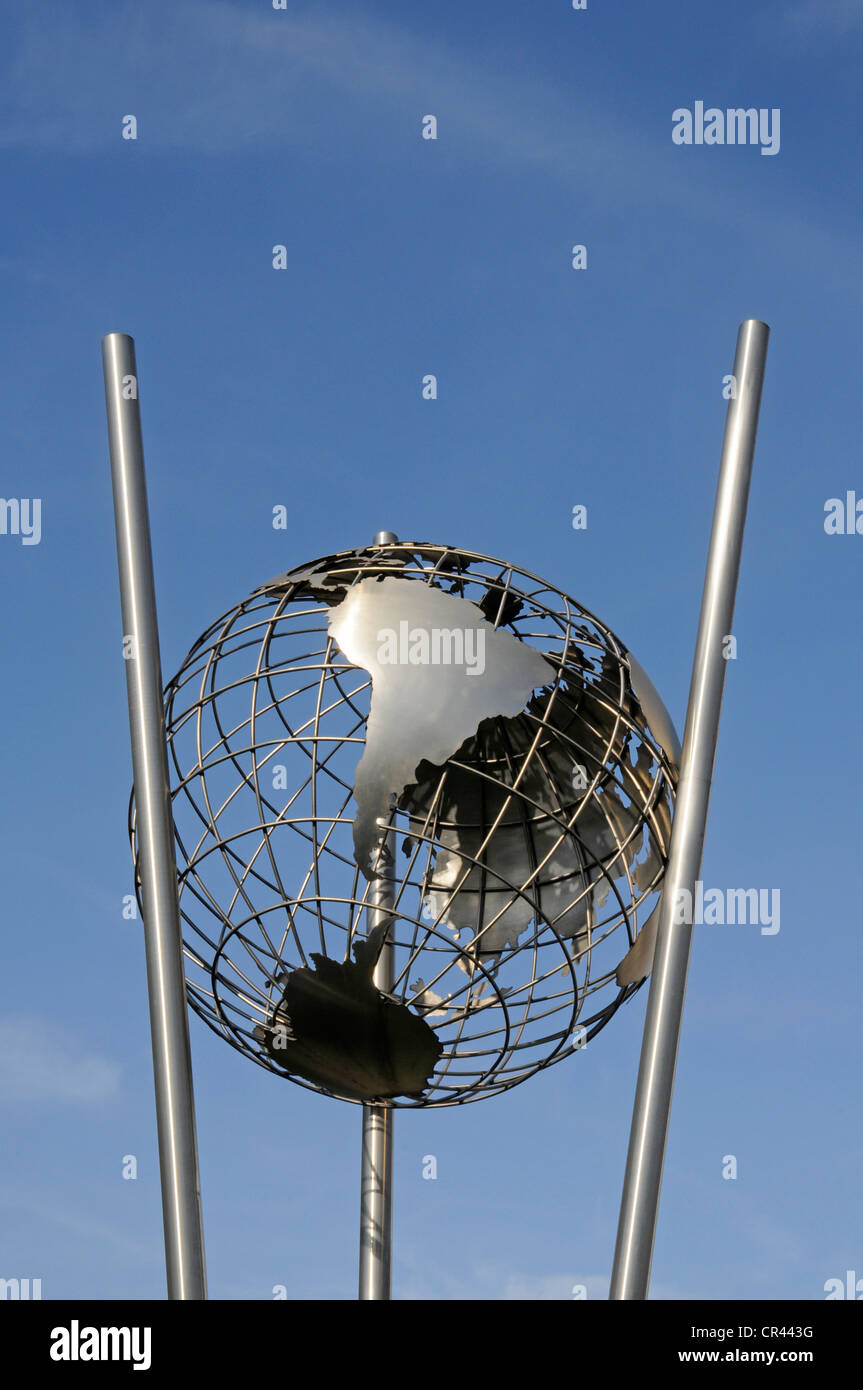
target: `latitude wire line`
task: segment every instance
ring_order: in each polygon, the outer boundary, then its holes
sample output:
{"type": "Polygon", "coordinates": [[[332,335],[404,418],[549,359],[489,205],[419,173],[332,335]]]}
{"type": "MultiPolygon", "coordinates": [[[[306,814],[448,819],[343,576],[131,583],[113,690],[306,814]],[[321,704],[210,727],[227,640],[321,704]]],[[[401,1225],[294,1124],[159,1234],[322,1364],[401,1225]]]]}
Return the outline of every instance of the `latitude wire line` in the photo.
{"type": "MultiPolygon", "coordinates": [[[[271,844],[272,834],[275,824],[266,831],[267,852],[273,866],[280,892],[284,901],[288,901],[289,897],[283,884],[281,878],[275,859],[271,844]]],[[[261,664],[269,650],[272,639],[272,619],[267,635],[261,645],[259,653],[257,676],[260,677],[261,668],[261,664]]],[[[255,759],[255,779],[256,791],[258,790],[257,763],[254,752],[255,747],[254,730],[254,723],[251,733],[253,756],[255,759]]],[[[300,944],[295,931],[294,936],[300,949],[301,956],[305,959],[305,954],[300,944]]],[[[256,697],[257,687],[256,683],[253,689],[253,712],[256,697]]],[[[305,880],[300,890],[300,896],[302,896],[307,880],[305,880]]],[[[281,821],[282,813],[280,812],[277,818],[276,825],[281,821]]],[[[324,846],[326,846],[330,831],[324,839],[324,846]]],[[[258,797],[259,805],[259,811],[263,820],[260,803],[260,797],[258,797]]],[[[314,765],[310,776],[315,777],[314,765]]],[[[268,674],[267,679],[268,683],[272,689],[268,674]]],[[[319,693],[322,687],[319,681],[319,693]]],[[[315,749],[317,749],[317,740],[315,743],[315,749]]],[[[332,752],[335,753],[335,746],[332,752]]],[[[318,852],[315,857],[318,858],[318,852]]]]}
{"type": "MultiPolygon", "coordinates": [[[[244,785],[249,785],[250,775],[245,773],[238,763],[236,755],[230,748],[226,741],[226,737],[212,747],[210,754],[217,748],[225,747],[226,750],[224,758],[218,759],[215,765],[228,760],[232,761],[241,775],[241,781],[235,788],[229,797],[224,801],[214,817],[211,807],[209,813],[209,819],[201,813],[200,809],[194,801],[191,801],[205,828],[205,832],[198,844],[198,850],[204,841],[212,834],[213,830],[217,827],[218,819],[222,814],[227,806],[242,789],[244,785]]],[[[199,766],[192,776],[200,779],[202,786],[206,787],[206,780],[203,774],[203,769],[199,766]]],[[[215,841],[216,845],[224,845],[227,849],[229,842],[225,841],[223,836],[218,836],[215,841]]],[[[239,832],[230,838],[239,838],[250,833],[250,829],[245,831],[239,832]]],[[[301,793],[304,788],[300,787],[290,803],[292,804],[301,793]]],[[[244,720],[236,728],[244,728],[249,720],[244,720]]],[[[267,882],[255,871],[254,876],[262,882],[267,882]]],[[[237,855],[238,863],[242,863],[246,867],[244,861],[237,855]]],[[[308,785],[311,779],[307,779],[303,786],[308,785]]],[[[210,762],[207,767],[211,768],[214,764],[210,762]]],[[[302,955],[302,948],[301,943],[298,944],[302,955]]],[[[197,863],[197,851],[196,849],[195,856],[197,863]]],[[[244,873],[243,882],[247,877],[244,873]]],[[[271,808],[275,811],[275,807],[271,808]]],[[[251,907],[251,903],[247,904],[251,907]]],[[[243,895],[245,898],[245,891],[243,895]]]]}
{"type": "MultiPolygon", "coordinates": [[[[542,910],[542,885],[537,883],[537,897],[535,919],[535,930],[532,942],[526,942],[515,950],[532,949],[533,959],[528,995],[525,1001],[526,1016],[522,1027],[527,1026],[535,988],[540,983],[544,982],[545,976],[538,977],[537,972],[539,966],[538,957],[545,925],[550,926],[562,950],[565,966],[569,971],[572,983],[574,1019],[573,1026],[578,1013],[579,994],[574,965],[566,949],[565,941],[542,910]],[[538,926],[536,918],[542,918],[543,927],[538,926]]],[[[534,864],[533,872],[527,879],[528,884],[538,871],[536,863],[537,856],[533,832],[533,820],[527,816],[527,807],[520,797],[519,808],[522,819],[522,832],[529,847],[530,857],[534,864]]],[[[547,784],[556,800],[560,802],[559,787],[539,750],[537,756],[539,767],[544,771],[547,784]]],[[[510,739],[508,726],[503,726],[500,732],[508,762],[512,768],[515,756],[510,739]]]]}
{"type": "MultiPolygon", "coordinates": [[[[450,1012],[461,1017],[450,1019],[440,1025],[441,1029],[453,1026],[454,1021],[459,1023],[459,1029],[455,1041],[450,1044],[451,1051],[449,1056],[442,1059],[445,1063],[438,1085],[441,1085],[442,1077],[448,1074],[456,1055],[455,1051],[461,1039],[464,1027],[473,1016],[470,1009],[473,987],[473,975],[467,975],[464,986],[458,990],[451,990],[448,999],[452,1000],[467,991],[467,1001],[463,1008],[459,1009],[450,1008],[450,1012]]],[[[424,822],[424,831],[428,827],[430,814],[435,805],[439,803],[447,777],[447,769],[444,767],[433,802],[424,822]]],[[[424,941],[419,953],[428,946],[429,938],[433,935],[439,935],[435,928],[444,921],[439,913],[434,925],[426,929],[424,941]]],[[[455,963],[450,959],[432,981],[426,983],[425,988],[429,989],[454,967],[455,963]]],[[[489,980],[499,1000],[498,1007],[504,1007],[504,1000],[489,974],[489,980]]],[[[494,1063],[482,1075],[482,1081],[494,1070],[494,1063]]],[[[508,1033],[509,1021],[504,1011],[504,1023],[508,1033]]],[[[429,861],[434,841],[429,838],[429,861]]],[[[439,826],[440,814],[439,809],[436,815],[435,824],[439,826]]],[[[462,948],[456,947],[456,953],[460,955],[464,954],[462,948]]],[[[483,974],[488,974],[484,966],[480,965],[483,974]]],[[[435,1068],[435,1078],[439,1076],[438,1067],[435,1068]]],[[[439,840],[439,830],[434,837],[439,840]]],[[[442,938],[446,944],[450,945],[446,938],[442,938]]],[[[417,841],[421,837],[416,835],[417,841]]]]}
{"type": "MultiPolygon", "coordinates": [[[[226,734],[219,715],[215,693],[216,674],[223,655],[222,646],[229,636],[233,622],[233,618],[221,632],[218,640],[210,645],[209,654],[201,674],[201,684],[195,719],[197,766],[201,770],[200,791],[208,816],[208,828],[220,845],[225,843],[224,837],[218,833],[218,817],[246,782],[247,775],[239,765],[226,740],[226,734]],[[226,758],[232,762],[241,776],[241,781],[214,817],[207,779],[202,773],[205,766],[210,773],[213,769],[204,759],[202,739],[203,698],[209,682],[213,696],[212,702],[208,704],[210,715],[220,736],[220,742],[217,746],[226,748],[226,758]]],[[[230,857],[223,853],[222,861],[251,913],[255,916],[255,907],[246,892],[243,879],[238,877],[230,857]]],[[[245,678],[239,685],[247,684],[245,678]]],[[[213,750],[208,750],[208,759],[213,750]]],[[[222,762],[220,757],[216,765],[222,762]]]]}
{"type": "Polygon", "coordinates": [[[318,691],[315,709],[311,770],[312,828],[313,843],[312,847],[315,891],[318,902],[318,909],[317,913],[319,932],[322,954],[327,955],[325,931],[319,901],[321,892],[319,860],[320,851],[318,841],[317,767],[318,743],[321,708],[324,684],[324,671],[331,658],[334,643],[331,635],[328,634],[326,650],[318,686],[318,691]]]}
{"type": "MultiPolygon", "coordinates": [[[[535,755],[542,727],[551,727],[537,721],[539,726],[529,750],[524,754],[520,770],[506,796],[494,822],[474,856],[463,856],[473,861],[451,892],[448,906],[451,905],[457,893],[461,891],[474,866],[479,866],[479,856],[483,854],[493,836],[497,831],[502,818],[517,793],[520,798],[527,799],[537,809],[545,813],[545,809],[519,789],[519,785],[535,755]]],[[[488,777],[481,769],[473,768],[468,764],[460,764],[453,761],[452,765],[474,773],[478,780],[488,780],[499,786],[495,779],[488,777]]],[[[494,926],[507,909],[505,905],[491,920],[482,927],[475,940],[478,940],[494,926]]],[[[497,876],[514,892],[526,897],[525,891],[519,888],[502,874],[497,876]]],[[[542,868],[554,850],[552,849],[543,862],[542,868]]],[[[552,697],[548,697],[550,705],[552,697]]]]}
{"type": "MultiPolygon", "coordinates": [[[[469,866],[462,877],[462,885],[468,875],[476,869],[490,874],[513,893],[524,898],[531,906],[531,900],[527,898],[526,893],[520,889],[500,871],[488,869],[462,847],[454,851],[469,866]]],[[[427,929],[427,934],[439,935],[434,928],[445,921],[443,914],[452,904],[455,896],[462,888],[451,890],[446,904],[439,912],[434,922],[427,929]]],[[[411,836],[427,844],[431,850],[437,841],[437,835],[426,836],[425,831],[428,824],[427,819],[423,831],[411,831],[411,836]]],[[[510,907],[512,903],[505,903],[495,917],[487,924],[483,932],[495,925],[498,920],[510,907]]],[[[434,978],[426,984],[430,989],[450,968],[450,964],[445,964],[434,978]]],[[[443,896],[447,892],[446,888],[428,890],[439,893],[443,896]]],[[[456,954],[464,954],[463,949],[455,946],[456,954]]],[[[425,949],[424,945],[419,948],[419,952],[425,949]]],[[[470,945],[475,945],[476,936],[470,945]]],[[[399,978],[405,973],[403,969],[399,978]]],[[[460,990],[456,994],[460,994],[464,991],[460,990]]],[[[476,890],[468,889],[470,893],[476,890]]],[[[429,895],[425,891],[423,896],[429,895]]]]}
{"type": "MultiPolygon", "coordinates": [[[[496,1070],[505,1071],[507,1062],[512,1056],[519,1043],[525,1027],[525,1021],[522,1017],[511,1045],[500,1049],[496,1070]]],[[[529,857],[535,862],[536,856],[533,838],[524,832],[525,809],[523,799],[519,797],[516,804],[516,813],[522,816],[522,828],[528,848],[529,857]]],[[[534,932],[533,967],[525,1001],[519,1012],[523,1009],[530,1010],[536,965],[538,933],[534,932]]],[[[477,923],[481,926],[485,913],[486,866],[483,866],[481,879],[482,891],[478,905],[477,923]]],[[[487,784],[480,779],[480,804],[481,828],[487,823],[485,790],[487,784]]],[[[498,955],[491,972],[496,977],[500,968],[515,952],[507,953],[504,947],[498,955]]],[[[502,725],[499,731],[505,746],[507,742],[507,725],[502,725]]],[[[504,996],[507,1018],[510,1019],[510,994],[504,996]]],[[[528,898],[528,907],[533,909],[534,919],[539,911],[538,904],[534,907],[528,898]]],[[[479,940],[481,931],[475,934],[475,941],[479,940]]],[[[505,597],[505,593],[501,599],[501,612],[505,597]]],[[[516,944],[519,937],[516,932],[516,944]]]]}
{"type": "MultiPolygon", "coordinates": [[[[408,949],[410,957],[399,973],[394,985],[394,991],[401,979],[406,979],[415,964],[420,961],[423,951],[443,951],[444,947],[436,947],[429,944],[431,937],[439,937],[446,947],[450,948],[447,953],[450,957],[432,979],[424,983],[424,992],[431,989],[454,968],[455,962],[451,959],[453,946],[456,954],[462,954],[459,948],[436,929],[448,925],[439,912],[433,922],[425,925],[422,945],[417,945],[417,928],[421,925],[418,918],[406,919],[402,913],[399,920],[412,920],[414,924],[413,943],[408,949]]],[[[429,811],[426,815],[422,832],[408,831],[409,835],[416,843],[408,869],[402,879],[398,895],[394,904],[395,909],[408,882],[407,875],[423,843],[427,849],[427,863],[421,883],[413,884],[419,891],[420,901],[429,895],[428,874],[431,864],[431,857],[437,837],[426,837],[431,812],[438,803],[446,780],[446,769],[444,769],[429,811]]],[[[464,983],[458,989],[448,986],[448,994],[440,1000],[440,1005],[449,1004],[449,1012],[464,1012],[456,1007],[453,1002],[466,992],[469,999],[472,988],[470,976],[465,975],[464,983]]],[[[440,1028],[446,1027],[447,1023],[441,1023],[440,1028]]],[[[423,974],[428,968],[423,966],[423,974]]]]}
{"type": "MultiPolygon", "coordinates": [[[[428,946],[431,936],[439,936],[449,946],[455,946],[437,931],[438,926],[448,925],[439,913],[431,923],[422,924],[418,915],[409,918],[400,910],[402,896],[408,887],[417,891],[420,904],[429,896],[428,878],[436,838],[426,836],[430,816],[438,803],[446,781],[446,769],[444,768],[421,831],[406,830],[406,837],[414,841],[415,845],[404,873],[399,876],[399,888],[394,898],[393,911],[398,913],[398,920],[412,923],[412,941],[410,945],[403,943],[409,957],[394,979],[393,992],[397,991],[399,982],[406,979],[425,950],[443,949],[428,946]],[[409,877],[423,844],[426,849],[426,867],[420,880],[414,880],[409,877]],[[418,934],[421,929],[423,933],[423,943],[418,945],[418,934]]],[[[452,968],[451,959],[431,982],[424,982],[424,990],[428,990],[452,968]]],[[[467,982],[462,989],[450,992],[446,999],[451,999],[461,994],[468,987],[467,982]]],[[[401,808],[395,808],[407,815],[410,828],[411,813],[401,808]]],[[[404,998],[412,987],[408,984],[402,991],[404,998]]],[[[423,966],[424,974],[427,967],[423,966]]]]}
{"type": "MultiPolygon", "coordinates": [[[[214,905],[212,909],[213,914],[222,925],[224,921],[223,911],[216,902],[209,890],[200,878],[196,871],[195,877],[201,886],[202,891],[211,899],[214,905]]],[[[182,841],[177,831],[176,826],[174,826],[174,832],[175,838],[183,849],[182,841]]],[[[186,871],[181,875],[177,875],[181,884],[186,881],[186,871]]],[[[189,955],[184,941],[181,944],[184,957],[189,955]]],[[[205,784],[205,780],[198,769],[195,775],[199,776],[203,786],[205,784]]],[[[133,846],[137,843],[136,832],[134,827],[132,831],[133,837],[133,846]]],[[[181,914],[184,920],[189,921],[187,914],[181,908],[181,914]]],[[[217,949],[215,943],[210,942],[214,949],[217,949]]],[[[136,882],[136,896],[139,896],[137,886],[136,882]]],[[[237,969],[236,965],[232,963],[234,969],[237,969]]],[[[198,715],[200,718],[200,709],[198,709],[198,715]]],[[[208,940],[205,934],[203,939],[208,940]]],[[[260,966],[256,960],[256,965],[260,966]]],[[[189,925],[195,925],[191,923],[189,925]]],[[[137,863],[137,855],[136,860],[137,863]]]]}

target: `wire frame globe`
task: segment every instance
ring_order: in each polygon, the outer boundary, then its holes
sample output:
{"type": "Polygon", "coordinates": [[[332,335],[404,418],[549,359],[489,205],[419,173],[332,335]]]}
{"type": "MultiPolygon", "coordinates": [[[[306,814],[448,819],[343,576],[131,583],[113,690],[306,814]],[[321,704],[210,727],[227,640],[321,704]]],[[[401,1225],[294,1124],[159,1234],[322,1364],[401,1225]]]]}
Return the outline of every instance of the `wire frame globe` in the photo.
{"type": "MultiPolygon", "coordinates": [[[[279,575],[215,621],[197,641],[166,690],[165,707],[188,998],[192,1009],[222,1038],[259,1065],[302,1086],[342,1099],[404,1107],[460,1105],[498,1094],[579,1050],[602,1029],[649,972],[649,954],[639,950],[652,932],[668,852],[679,748],[668,714],[641,667],[609,629],[568,595],[535,576],[496,559],[444,545],[392,543],[330,555],[279,575]],[[371,1096],[303,1056],[302,1048],[271,1046],[277,1029],[291,1029],[296,990],[326,975],[347,984],[369,950],[381,877],[356,855],[357,776],[375,689],[370,671],[350,661],[333,636],[332,616],[358,584],[395,578],[464,600],[489,632],[505,633],[541,654],[547,676],[516,714],[487,717],[441,761],[419,761],[378,822],[386,870],[391,976],[375,1002],[398,1027],[423,1036],[429,1073],[397,1095],[398,1083],[371,1096]]],[[[133,806],[129,828],[138,867],[133,806]]]]}

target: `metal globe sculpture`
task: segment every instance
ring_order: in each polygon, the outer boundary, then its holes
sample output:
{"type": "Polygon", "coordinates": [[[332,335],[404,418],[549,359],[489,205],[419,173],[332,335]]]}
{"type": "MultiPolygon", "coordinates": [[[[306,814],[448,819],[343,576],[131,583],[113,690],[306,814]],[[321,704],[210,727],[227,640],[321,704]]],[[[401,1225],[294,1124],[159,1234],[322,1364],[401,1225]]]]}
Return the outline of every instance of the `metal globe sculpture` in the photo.
{"type": "Polygon", "coordinates": [[[667,859],[680,748],[670,718],[647,676],[619,639],[572,598],[529,573],[489,557],[441,545],[392,543],[327,556],[270,580],[207,628],[167,687],[165,711],[189,1002],[208,1026],[260,1065],[300,1085],[353,1102],[403,1107],[459,1105],[501,1093],[578,1050],[603,1027],[648,974],[659,893],[667,859]]]}

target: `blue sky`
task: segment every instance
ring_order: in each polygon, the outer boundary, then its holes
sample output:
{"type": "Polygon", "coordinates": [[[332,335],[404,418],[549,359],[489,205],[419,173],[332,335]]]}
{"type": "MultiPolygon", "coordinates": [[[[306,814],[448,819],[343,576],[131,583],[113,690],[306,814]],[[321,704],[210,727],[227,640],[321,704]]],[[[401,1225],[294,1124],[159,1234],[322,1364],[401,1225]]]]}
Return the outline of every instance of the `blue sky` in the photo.
{"type": "MultiPolygon", "coordinates": [[[[5,965],[0,986],[0,1098],[7,1141],[0,1186],[0,1277],[41,1277],[44,1297],[161,1297],[165,1285],[141,926],[121,917],[132,875],[124,824],[131,773],[100,353],[102,335],[122,331],[136,338],[165,676],[215,616],[284,567],[369,540],[381,528],[501,556],[569,591],[620,635],[647,668],[682,730],[733,348],[739,320],[758,316],[773,328],[762,413],[704,867],[705,884],[781,889],[781,930],[771,937],[754,926],[697,927],[654,1267],[654,1297],[823,1299],[825,1280],[863,1269],[861,1232],[859,801],[860,598],[863,537],[825,535],[824,502],[863,488],[859,441],[861,283],[859,74],[863,50],[860,0],[713,5],[504,0],[416,7],[382,2],[180,3],[2,6],[2,496],[43,499],[40,544],[0,534],[4,629],[2,829],[5,965]],[[696,103],[781,110],[781,149],[673,144],[672,111],[696,103]],[[587,245],[587,270],[571,269],[573,244],[587,245]],[[574,504],[588,506],[588,529],[571,529],[574,504]],[[421,399],[425,374],[438,376],[438,400],[421,399]],[[427,113],[438,117],[438,140],[420,138],[427,113]],[[138,1157],[138,1180],[122,1180],[125,1154],[138,1157]],[[137,116],[138,140],[120,138],[126,114],[137,116]],[[270,525],[277,504],[290,511],[286,532],[270,525]],[[275,244],[287,246],[287,269],[271,268],[275,244]],[[737,1180],[721,1178],[727,1154],[738,1158],[737,1180]]],[[[496,1101],[451,1111],[397,1115],[395,1297],[462,1299],[568,1298],[578,1282],[597,1298],[607,1291],[646,994],[644,989],[582,1053],[496,1101]],[[422,1180],[425,1154],[437,1156],[438,1180],[422,1180]]],[[[210,1295],[233,1299],[355,1297],[359,1155],[358,1110],[310,1094],[251,1066],[192,1019],[210,1295]]]]}

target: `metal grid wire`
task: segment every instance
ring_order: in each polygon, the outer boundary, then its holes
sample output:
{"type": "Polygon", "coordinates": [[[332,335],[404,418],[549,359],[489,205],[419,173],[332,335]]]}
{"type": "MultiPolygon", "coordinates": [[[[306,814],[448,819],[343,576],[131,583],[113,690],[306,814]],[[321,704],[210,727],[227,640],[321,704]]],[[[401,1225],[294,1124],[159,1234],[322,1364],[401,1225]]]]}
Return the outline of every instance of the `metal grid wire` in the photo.
{"type": "MultiPolygon", "coordinates": [[[[675,775],[633,692],[625,646],[596,618],[566,595],[531,574],[489,557],[439,545],[398,543],[343,552],[279,576],[217,620],[196,643],[166,690],[166,717],[189,1004],[212,1029],[260,1065],[311,1089],[325,1089],[281,1068],[259,1039],[275,1019],[288,973],[311,964],[312,952],[344,962],[367,931],[365,913],[375,887],[360,872],[353,854],[353,776],[363,748],[372,692],[370,673],[347,662],[328,632],[328,613],[360,579],[389,575],[437,587],[477,605],[488,622],[540,650],[550,663],[548,684],[517,718],[488,719],[441,767],[419,764],[416,781],[392,807],[394,984],[389,996],[425,1018],[444,1048],[423,1098],[386,1101],[396,1107],[460,1105],[502,1092],[585,1045],[639,986],[618,987],[614,973],[657,900],[667,858],[675,775]],[[575,766],[587,783],[573,790],[575,766]]],[[[138,849],[132,807],[129,828],[137,864],[138,849]]]]}

